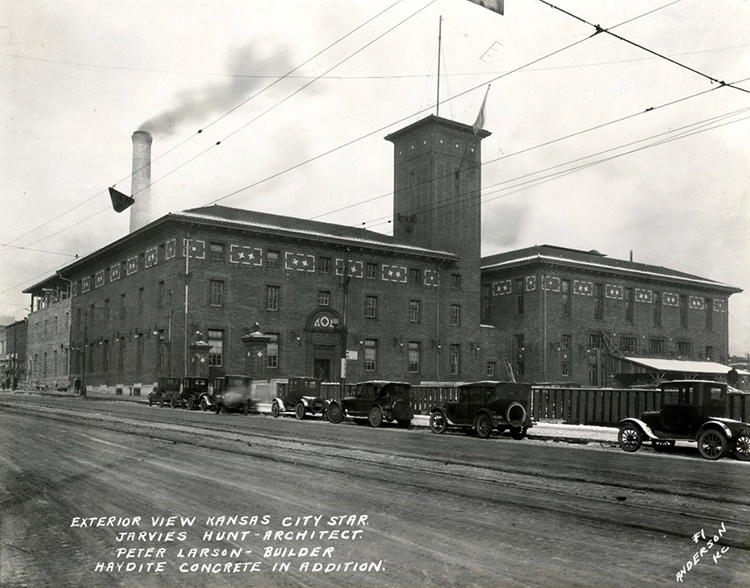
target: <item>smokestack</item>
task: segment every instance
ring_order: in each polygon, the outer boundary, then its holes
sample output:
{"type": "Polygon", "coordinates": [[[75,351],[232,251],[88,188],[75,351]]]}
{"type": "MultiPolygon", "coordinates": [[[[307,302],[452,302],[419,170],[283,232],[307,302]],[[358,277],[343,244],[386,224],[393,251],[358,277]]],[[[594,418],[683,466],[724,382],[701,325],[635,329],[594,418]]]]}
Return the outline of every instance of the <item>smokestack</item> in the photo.
{"type": "Polygon", "coordinates": [[[151,179],[151,149],[152,137],[149,132],[139,130],[133,133],[132,137],[133,149],[132,172],[132,182],[131,195],[135,201],[130,210],[130,229],[131,233],[146,225],[152,220],[151,215],[150,189],[151,179]]]}

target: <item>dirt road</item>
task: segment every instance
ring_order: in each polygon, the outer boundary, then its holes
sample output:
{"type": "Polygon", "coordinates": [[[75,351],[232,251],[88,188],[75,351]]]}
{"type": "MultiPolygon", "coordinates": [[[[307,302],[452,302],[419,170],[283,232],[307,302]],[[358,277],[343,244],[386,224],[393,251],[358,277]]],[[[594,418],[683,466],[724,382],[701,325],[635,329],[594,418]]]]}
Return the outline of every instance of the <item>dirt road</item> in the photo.
{"type": "Polygon", "coordinates": [[[662,586],[682,581],[689,586],[747,586],[750,582],[750,499],[747,494],[748,464],[727,460],[711,463],[689,457],[645,453],[631,455],[611,449],[433,435],[426,431],[377,430],[361,427],[237,415],[202,417],[196,413],[98,404],[1,401],[0,406],[0,503],[0,585],[9,587],[280,586],[662,586]]]}

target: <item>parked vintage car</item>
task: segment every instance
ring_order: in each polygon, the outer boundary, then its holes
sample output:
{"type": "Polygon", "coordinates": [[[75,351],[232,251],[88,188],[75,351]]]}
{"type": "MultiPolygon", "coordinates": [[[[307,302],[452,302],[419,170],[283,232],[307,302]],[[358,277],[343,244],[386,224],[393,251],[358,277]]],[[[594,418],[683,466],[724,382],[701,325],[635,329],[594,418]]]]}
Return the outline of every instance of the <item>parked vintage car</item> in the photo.
{"type": "Polygon", "coordinates": [[[368,423],[373,427],[378,427],[385,421],[396,421],[400,427],[408,427],[414,415],[410,400],[410,385],[404,382],[382,381],[364,381],[356,384],[352,396],[347,396],[340,400],[331,400],[328,406],[327,415],[329,421],[333,423],[339,423],[343,421],[345,416],[353,417],[357,423],[368,423]]]}
{"type": "Polygon", "coordinates": [[[481,438],[488,438],[494,428],[501,433],[508,429],[512,437],[519,440],[525,437],[529,428],[533,426],[530,415],[531,397],[531,388],[529,384],[510,382],[481,381],[458,386],[458,401],[450,401],[431,410],[429,425],[433,433],[442,434],[450,427],[462,428],[468,434],[476,434],[481,438]]]}
{"type": "Polygon", "coordinates": [[[155,386],[148,396],[148,401],[150,406],[155,404],[161,407],[166,404],[173,405],[173,399],[176,398],[179,402],[180,388],[180,379],[171,377],[159,377],[155,386]]]}
{"type": "Polygon", "coordinates": [[[676,440],[696,441],[700,455],[707,460],[718,460],[730,451],[740,460],[750,460],[750,424],[727,418],[730,394],[725,383],[699,380],[683,380],[663,383],[660,387],[661,393],[661,410],[644,412],[640,418],[626,418],[621,421],[618,436],[618,442],[621,448],[628,452],[635,452],[641,447],[644,439],[651,441],[654,448],[660,451],[667,450],[675,445],[676,440]]]}
{"type": "Polygon", "coordinates": [[[252,378],[242,375],[227,375],[215,379],[213,385],[213,393],[208,397],[202,397],[201,402],[201,409],[206,410],[211,407],[215,410],[216,414],[226,411],[240,411],[244,414],[251,412],[257,412],[256,403],[251,395],[252,385],[252,378]]]}
{"type": "Polygon", "coordinates": [[[198,409],[201,405],[203,398],[210,397],[209,388],[209,382],[207,378],[191,377],[184,377],[182,380],[179,400],[181,405],[186,407],[189,410],[193,410],[198,409]]]}
{"type": "Polygon", "coordinates": [[[306,414],[325,415],[329,403],[320,396],[321,380],[307,377],[290,377],[282,393],[272,401],[271,410],[272,416],[278,417],[285,412],[293,412],[298,420],[302,420],[306,414]]]}

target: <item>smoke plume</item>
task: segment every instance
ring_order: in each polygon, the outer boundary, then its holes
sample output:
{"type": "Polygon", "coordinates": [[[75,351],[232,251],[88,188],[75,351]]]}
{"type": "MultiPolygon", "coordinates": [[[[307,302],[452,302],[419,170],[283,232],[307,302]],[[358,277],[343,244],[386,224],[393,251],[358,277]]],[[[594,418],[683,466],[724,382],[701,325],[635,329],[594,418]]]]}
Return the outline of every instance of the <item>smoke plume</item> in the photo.
{"type": "Polygon", "coordinates": [[[180,91],[175,95],[175,104],[142,124],[138,129],[157,135],[167,136],[176,133],[183,125],[191,123],[205,123],[208,117],[214,114],[226,112],[237,106],[253,92],[261,89],[272,81],[267,78],[250,76],[273,75],[281,75],[291,69],[287,55],[281,52],[260,58],[256,57],[251,43],[247,43],[232,53],[227,65],[229,79],[195,88],[187,88],[180,91]]]}

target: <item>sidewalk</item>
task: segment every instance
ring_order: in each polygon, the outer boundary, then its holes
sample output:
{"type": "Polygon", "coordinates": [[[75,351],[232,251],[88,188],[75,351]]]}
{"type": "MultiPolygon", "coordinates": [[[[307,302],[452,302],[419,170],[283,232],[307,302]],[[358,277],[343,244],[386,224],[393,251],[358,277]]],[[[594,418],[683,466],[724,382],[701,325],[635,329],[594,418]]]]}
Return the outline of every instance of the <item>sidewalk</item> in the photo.
{"type": "MultiPolygon", "coordinates": [[[[538,422],[529,430],[528,437],[531,439],[582,444],[587,443],[617,443],[617,427],[610,427],[566,424],[557,422],[538,422]]],[[[100,401],[118,401],[148,403],[148,396],[137,396],[102,394],[96,391],[91,391],[84,397],[78,396],[72,392],[50,390],[46,391],[36,391],[18,390],[14,392],[9,390],[3,390],[0,394],[22,394],[59,397],[76,398],[100,401]]],[[[416,428],[427,428],[429,424],[429,415],[415,415],[412,421],[412,426],[416,428]]],[[[258,403],[258,411],[264,414],[270,414],[271,408],[270,403],[258,403]]]]}

